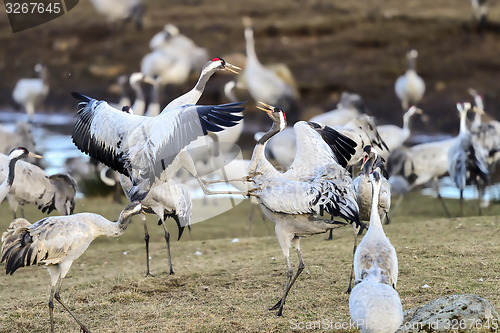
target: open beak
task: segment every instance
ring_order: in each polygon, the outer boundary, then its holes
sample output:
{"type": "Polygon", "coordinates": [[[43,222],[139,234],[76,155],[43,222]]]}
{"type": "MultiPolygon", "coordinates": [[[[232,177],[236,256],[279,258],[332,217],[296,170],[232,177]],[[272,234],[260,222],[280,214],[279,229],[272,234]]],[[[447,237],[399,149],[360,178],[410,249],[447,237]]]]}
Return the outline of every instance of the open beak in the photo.
{"type": "Polygon", "coordinates": [[[261,104],[267,108],[260,107],[262,106],[257,105],[256,108],[265,112],[269,114],[273,111],[274,107],[263,102],[260,102],[259,100],[259,104],[261,104]]]}
{"type": "Polygon", "coordinates": [[[240,74],[241,68],[239,67],[226,62],[225,66],[225,70],[236,74],[240,74]]]}
{"type": "Polygon", "coordinates": [[[368,156],[369,158],[368,154],[364,153],[362,160],[364,161],[362,163],[360,169],[361,171],[368,160],[368,156]]]}
{"type": "Polygon", "coordinates": [[[41,159],[44,158],[40,155],[36,154],[32,152],[29,152],[28,155],[28,157],[37,158],[37,159],[41,159]]]}

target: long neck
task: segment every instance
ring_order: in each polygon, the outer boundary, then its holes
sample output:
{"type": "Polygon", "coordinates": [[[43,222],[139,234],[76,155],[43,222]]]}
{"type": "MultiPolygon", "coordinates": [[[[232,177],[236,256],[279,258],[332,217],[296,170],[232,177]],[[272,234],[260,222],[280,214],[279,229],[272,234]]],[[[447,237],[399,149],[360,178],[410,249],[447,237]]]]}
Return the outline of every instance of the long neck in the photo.
{"type": "Polygon", "coordinates": [[[412,115],[411,113],[407,112],[403,115],[403,130],[408,131],[409,131],[409,125],[410,119],[412,115]]]}
{"type": "Polygon", "coordinates": [[[170,110],[186,104],[196,104],[200,98],[205,88],[206,84],[210,78],[217,70],[210,70],[208,71],[202,71],[198,80],[195,86],[190,91],[183,95],[173,100],[168,104],[164,110],[170,110]]]}
{"type": "Polygon", "coordinates": [[[7,176],[0,186],[0,202],[2,202],[5,198],[9,192],[14,180],[15,174],[15,164],[17,163],[18,159],[19,158],[13,158],[9,160],[9,162],[7,176]]]}
{"type": "Polygon", "coordinates": [[[255,51],[255,47],[254,43],[253,32],[252,28],[247,27],[245,30],[246,43],[246,47],[247,61],[253,63],[260,64],[255,51]]]}
{"type": "Polygon", "coordinates": [[[273,122],[271,129],[266,133],[258,140],[256,145],[254,149],[250,164],[248,169],[248,173],[251,173],[257,171],[257,168],[265,168],[270,171],[277,171],[268,160],[265,156],[265,147],[268,141],[275,135],[280,132],[280,126],[273,122]]]}
{"type": "Polygon", "coordinates": [[[466,116],[467,112],[465,111],[461,111],[460,114],[460,122],[459,135],[462,135],[468,133],[468,130],[466,124],[466,116]]]}
{"type": "Polygon", "coordinates": [[[372,199],[370,223],[369,228],[375,227],[378,228],[382,228],[381,220],[380,219],[378,205],[379,201],[380,189],[381,184],[379,180],[378,182],[373,181],[372,190],[372,199]]]}
{"type": "Polygon", "coordinates": [[[133,83],[132,87],[135,93],[136,100],[140,100],[142,101],[146,98],[144,98],[144,94],[142,89],[140,85],[140,81],[139,83],[138,81],[133,83]]]}
{"type": "Polygon", "coordinates": [[[416,69],[416,58],[412,56],[411,55],[408,59],[407,70],[410,71],[415,71],[416,69]]]}

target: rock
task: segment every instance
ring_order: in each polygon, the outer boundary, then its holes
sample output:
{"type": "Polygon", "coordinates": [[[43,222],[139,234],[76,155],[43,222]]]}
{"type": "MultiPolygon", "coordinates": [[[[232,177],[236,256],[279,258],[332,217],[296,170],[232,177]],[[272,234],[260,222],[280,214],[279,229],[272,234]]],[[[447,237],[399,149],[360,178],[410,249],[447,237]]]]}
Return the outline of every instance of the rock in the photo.
{"type": "Polygon", "coordinates": [[[485,299],[477,295],[447,295],[422,306],[411,309],[405,312],[403,325],[396,333],[433,332],[475,332],[479,331],[484,332],[497,332],[500,328],[500,316],[491,303],[485,299]]]}

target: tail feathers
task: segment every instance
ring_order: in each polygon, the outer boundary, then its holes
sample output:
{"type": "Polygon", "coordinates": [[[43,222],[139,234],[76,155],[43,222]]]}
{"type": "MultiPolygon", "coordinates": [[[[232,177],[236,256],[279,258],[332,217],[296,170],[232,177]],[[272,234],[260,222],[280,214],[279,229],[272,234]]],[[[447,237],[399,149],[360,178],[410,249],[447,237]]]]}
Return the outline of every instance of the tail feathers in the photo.
{"type": "Polygon", "coordinates": [[[1,252],[2,256],[0,262],[5,262],[6,274],[13,274],[19,267],[29,266],[38,262],[36,256],[33,259],[33,249],[32,247],[33,241],[28,228],[31,224],[27,221],[23,219],[17,219],[11,223],[9,228],[2,236],[2,240],[3,244],[1,252]]]}

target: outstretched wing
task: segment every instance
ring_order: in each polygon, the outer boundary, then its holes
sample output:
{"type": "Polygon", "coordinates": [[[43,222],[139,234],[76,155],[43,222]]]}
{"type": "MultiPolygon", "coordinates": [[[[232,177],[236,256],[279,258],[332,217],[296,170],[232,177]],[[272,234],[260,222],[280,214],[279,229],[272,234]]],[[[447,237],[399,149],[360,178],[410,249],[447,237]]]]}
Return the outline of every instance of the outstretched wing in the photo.
{"type": "Polygon", "coordinates": [[[151,185],[172,162],[179,152],[191,142],[210,131],[217,132],[237,124],[243,117],[235,114],[244,111],[240,103],[206,106],[186,105],[154,117],[139,116],[123,112],[110,106],[104,101],[99,101],[77,93],[72,93],[74,97],[80,99],[82,107],[77,114],[77,118],[73,131],[73,141],[78,148],[113,169],[129,177],[133,184],[130,195],[131,200],[141,200],[147,193],[151,185]]]}

